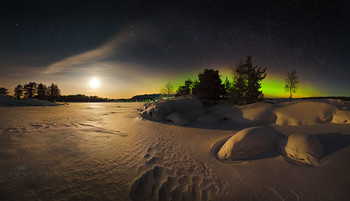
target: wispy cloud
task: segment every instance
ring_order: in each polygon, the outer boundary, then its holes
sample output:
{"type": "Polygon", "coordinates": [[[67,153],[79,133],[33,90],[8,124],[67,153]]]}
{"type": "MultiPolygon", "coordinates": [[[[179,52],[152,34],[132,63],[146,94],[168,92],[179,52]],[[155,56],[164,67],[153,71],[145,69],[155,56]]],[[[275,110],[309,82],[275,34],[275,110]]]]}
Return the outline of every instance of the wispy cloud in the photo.
{"type": "Polygon", "coordinates": [[[95,49],[84,52],[64,59],[60,61],[54,63],[48,66],[43,73],[46,74],[51,74],[58,73],[70,68],[78,66],[84,64],[99,61],[108,58],[118,53],[123,45],[140,40],[147,38],[152,31],[149,26],[143,25],[136,25],[138,26],[133,26],[126,28],[117,34],[108,41],[99,47],[95,49]]]}

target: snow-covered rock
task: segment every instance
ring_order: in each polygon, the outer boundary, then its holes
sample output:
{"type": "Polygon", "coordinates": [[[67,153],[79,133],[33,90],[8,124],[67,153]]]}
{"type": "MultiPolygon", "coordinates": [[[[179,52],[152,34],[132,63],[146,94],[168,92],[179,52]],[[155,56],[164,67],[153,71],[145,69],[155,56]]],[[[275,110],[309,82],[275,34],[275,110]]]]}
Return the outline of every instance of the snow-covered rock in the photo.
{"type": "MultiPolygon", "coordinates": [[[[191,113],[191,111],[199,110],[203,110],[203,105],[201,103],[197,98],[185,97],[180,97],[178,98],[170,99],[166,100],[162,100],[154,103],[150,105],[144,110],[140,113],[140,116],[147,119],[151,120],[160,121],[165,121],[170,114],[171,113],[175,112],[182,113],[191,113]]],[[[174,115],[170,117],[175,119],[175,116],[179,117],[179,115],[174,115]]]]}
{"type": "Polygon", "coordinates": [[[276,124],[281,125],[291,125],[295,126],[300,125],[312,125],[318,123],[324,123],[332,121],[334,111],[338,108],[334,105],[329,103],[315,102],[310,102],[304,101],[302,102],[292,103],[284,106],[275,110],[275,113],[277,117],[276,124]]]}
{"type": "Polygon", "coordinates": [[[243,114],[244,119],[248,120],[252,122],[258,123],[273,124],[275,123],[277,118],[273,110],[274,109],[272,104],[264,102],[260,102],[260,103],[251,104],[246,106],[241,106],[240,108],[243,114]]]}
{"type": "Polygon", "coordinates": [[[323,152],[323,146],[317,137],[310,135],[293,134],[289,136],[288,135],[288,139],[283,151],[284,151],[285,156],[292,160],[297,162],[300,163],[312,166],[317,166],[319,161],[322,156],[323,152]]]}
{"type": "Polygon", "coordinates": [[[214,124],[219,122],[219,118],[216,116],[209,114],[203,114],[201,115],[197,118],[196,123],[205,124],[214,124]]]}
{"type": "Polygon", "coordinates": [[[232,160],[247,159],[258,155],[268,151],[272,150],[277,146],[279,141],[282,135],[271,127],[251,127],[253,128],[248,128],[240,131],[232,136],[222,147],[218,153],[218,157],[223,160],[232,160]]]}
{"type": "Polygon", "coordinates": [[[34,99],[28,99],[18,100],[10,96],[4,95],[0,95],[0,106],[37,106],[54,106],[58,105],[58,104],[51,102],[42,100],[34,99]]]}
{"type": "Polygon", "coordinates": [[[191,123],[195,120],[195,116],[193,114],[189,113],[171,112],[166,118],[166,120],[172,122],[177,125],[187,125],[191,123]]]}
{"type": "Polygon", "coordinates": [[[245,123],[245,119],[243,118],[243,114],[241,110],[238,107],[229,105],[227,104],[220,104],[213,106],[211,109],[211,113],[216,116],[221,120],[230,120],[237,123],[245,123]]]}
{"type": "Polygon", "coordinates": [[[333,116],[332,123],[346,123],[350,124],[350,111],[344,110],[337,110],[333,116]]]}

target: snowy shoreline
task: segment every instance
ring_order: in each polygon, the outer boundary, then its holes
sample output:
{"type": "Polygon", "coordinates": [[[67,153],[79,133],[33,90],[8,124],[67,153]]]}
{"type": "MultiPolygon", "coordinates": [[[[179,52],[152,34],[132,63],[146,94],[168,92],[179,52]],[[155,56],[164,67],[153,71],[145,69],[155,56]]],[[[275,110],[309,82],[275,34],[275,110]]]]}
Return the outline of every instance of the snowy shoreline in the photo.
{"type": "Polygon", "coordinates": [[[0,107],[8,107],[27,106],[56,106],[61,104],[50,102],[51,101],[40,100],[32,98],[33,99],[28,99],[18,100],[12,97],[5,95],[0,95],[0,107]]]}

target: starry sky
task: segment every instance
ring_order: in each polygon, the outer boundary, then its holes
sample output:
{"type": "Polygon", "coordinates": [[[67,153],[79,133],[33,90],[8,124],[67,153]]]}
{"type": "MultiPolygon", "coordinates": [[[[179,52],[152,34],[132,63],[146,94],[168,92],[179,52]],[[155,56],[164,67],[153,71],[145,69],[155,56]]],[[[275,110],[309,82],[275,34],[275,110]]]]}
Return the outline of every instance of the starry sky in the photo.
{"type": "Polygon", "coordinates": [[[247,0],[193,1],[141,1],[67,0],[7,1],[1,0],[0,5],[0,87],[7,87],[12,94],[15,86],[33,81],[47,84],[57,83],[63,94],[76,94],[95,95],[111,98],[129,98],[134,95],[148,93],[159,93],[161,88],[169,81],[177,88],[187,78],[193,79],[206,68],[213,68],[219,70],[223,80],[227,77],[232,80],[232,76],[230,68],[242,61],[249,55],[253,57],[253,65],[267,68],[267,76],[263,82],[262,88],[266,97],[289,97],[283,89],[287,72],[296,69],[301,84],[295,96],[350,96],[350,1],[286,0],[253,1],[247,0]],[[100,80],[100,87],[92,88],[88,83],[94,78],[100,80]]]}

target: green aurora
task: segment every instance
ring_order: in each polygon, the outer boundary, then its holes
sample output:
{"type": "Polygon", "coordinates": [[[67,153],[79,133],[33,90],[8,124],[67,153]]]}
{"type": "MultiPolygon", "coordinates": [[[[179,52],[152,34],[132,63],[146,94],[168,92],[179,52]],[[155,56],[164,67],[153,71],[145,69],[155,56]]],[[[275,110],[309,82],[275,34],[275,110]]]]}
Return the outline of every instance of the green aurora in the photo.
{"type": "MultiPolygon", "coordinates": [[[[278,75],[267,75],[265,79],[261,82],[262,88],[261,88],[266,98],[288,98],[289,96],[288,92],[285,92],[284,85],[285,87],[285,79],[278,75]]],[[[304,80],[299,80],[299,86],[295,94],[293,94],[293,97],[297,98],[306,97],[310,97],[326,95],[319,89],[312,84],[302,81],[304,80]]],[[[162,86],[169,81],[173,84],[175,92],[179,86],[184,84],[184,81],[188,79],[193,80],[198,79],[198,72],[191,72],[186,76],[175,76],[169,80],[163,80],[159,83],[163,83],[159,86],[162,86]]],[[[227,77],[232,83],[232,75],[226,71],[225,73],[220,75],[223,82],[227,77]]]]}

